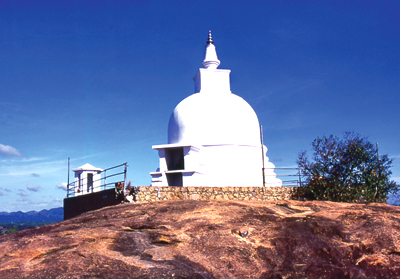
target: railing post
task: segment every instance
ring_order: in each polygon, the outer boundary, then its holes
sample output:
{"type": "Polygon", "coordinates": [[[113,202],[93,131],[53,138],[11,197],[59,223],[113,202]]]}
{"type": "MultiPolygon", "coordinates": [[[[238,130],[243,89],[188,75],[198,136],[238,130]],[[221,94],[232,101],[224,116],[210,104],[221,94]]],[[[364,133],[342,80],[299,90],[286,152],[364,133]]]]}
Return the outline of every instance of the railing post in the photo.
{"type": "Polygon", "coordinates": [[[299,184],[301,188],[301,168],[298,169],[299,177],[299,184]]]}
{"type": "Polygon", "coordinates": [[[80,184],[79,189],[81,193],[82,196],[83,194],[84,190],[84,186],[83,183],[84,181],[81,174],[80,182],[81,180],[80,184]]]}
{"type": "Polygon", "coordinates": [[[264,157],[265,153],[264,155],[264,150],[263,145],[264,147],[263,140],[263,134],[262,125],[260,125],[260,133],[261,143],[262,159],[262,175],[263,183],[263,187],[265,187],[265,166],[264,157]]]}
{"type": "Polygon", "coordinates": [[[104,172],[104,190],[106,190],[106,179],[107,175],[106,174],[106,169],[104,172]]]}
{"type": "Polygon", "coordinates": [[[69,181],[70,167],[70,157],[68,157],[68,171],[67,186],[67,199],[69,196],[69,181]]]}
{"type": "Polygon", "coordinates": [[[126,186],[126,181],[127,167],[127,163],[123,164],[125,165],[124,172],[124,186],[126,186]]]}

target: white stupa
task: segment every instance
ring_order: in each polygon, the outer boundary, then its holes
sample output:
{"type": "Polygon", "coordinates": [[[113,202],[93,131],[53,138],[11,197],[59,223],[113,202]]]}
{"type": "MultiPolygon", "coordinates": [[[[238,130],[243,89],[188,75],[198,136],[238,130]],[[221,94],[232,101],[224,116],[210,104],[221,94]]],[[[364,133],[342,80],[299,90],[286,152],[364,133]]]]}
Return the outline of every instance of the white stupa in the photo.
{"type": "Polygon", "coordinates": [[[170,117],[168,129],[168,144],[152,146],[159,152],[159,167],[157,171],[151,173],[153,186],[281,186],[282,182],[276,178],[272,169],[275,165],[271,164],[266,156],[267,147],[261,145],[260,128],[257,116],[253,109],[245,100],[230,91],[230,70],[217,69],[220,63],[217,57],[210,30],[206,48],[205,58],[199,71],[194,78],[195,84],[195,94],[186,98],[177,105],[170,117]]]}

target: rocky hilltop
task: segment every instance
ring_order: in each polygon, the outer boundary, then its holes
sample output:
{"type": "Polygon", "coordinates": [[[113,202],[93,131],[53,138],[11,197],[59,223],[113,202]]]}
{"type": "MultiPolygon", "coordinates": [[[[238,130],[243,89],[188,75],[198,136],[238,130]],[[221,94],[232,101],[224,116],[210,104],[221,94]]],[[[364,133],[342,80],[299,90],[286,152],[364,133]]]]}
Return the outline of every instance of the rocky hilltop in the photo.
{"type": "Polygon", "coordinates": [[[365,205],[327,202],[273,201],[264,202],[242,201],[188,201],[168,201],[117,205],[86,213],[73,219],[42,227],[18,232],[0,237],[0,278],[287,278],[400,278],[400,208],[384,204],[365,205]]]}

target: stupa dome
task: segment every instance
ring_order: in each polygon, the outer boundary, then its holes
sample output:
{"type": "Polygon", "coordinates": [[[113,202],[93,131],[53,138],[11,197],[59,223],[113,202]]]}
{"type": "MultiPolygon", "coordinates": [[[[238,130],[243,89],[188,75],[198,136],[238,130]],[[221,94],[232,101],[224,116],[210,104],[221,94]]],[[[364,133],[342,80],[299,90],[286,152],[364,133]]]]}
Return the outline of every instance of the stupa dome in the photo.
{"type": "Polygon", "coordinates": [[[216,92],[216,94],[210,93],[197,93],[190,96],[185,99],[178,104],[171,115],[168,128],[168,144],[189,144],[194,145],[198,144],[205,145],[230,144],[260,146],[260,131],[258,119],[256,114],[250,105],[243,99],[235,94],[216,92]]]}
{"type": "Polygon", "coordinates": [[[259,122],[256,113],[245,100],[231,92],[230,85],[230,69],[217,69],[221,62],[218,58],[213,40],[209,30],[205,56],[202,66],[194,78],[194,93],[180,102],[173,111],[170,117],[168,127],[168,144],[152,146],[158,151],[160,167],[155,172],[151,172],[153,186],[207,186],[212,187],[235,186],[279,186],[283,183],[276,177],[272,170],[268,170],[266,176],[265,165],[269,168],[274,167],[266,155],[267,147],[262,144],[259,122]]]}

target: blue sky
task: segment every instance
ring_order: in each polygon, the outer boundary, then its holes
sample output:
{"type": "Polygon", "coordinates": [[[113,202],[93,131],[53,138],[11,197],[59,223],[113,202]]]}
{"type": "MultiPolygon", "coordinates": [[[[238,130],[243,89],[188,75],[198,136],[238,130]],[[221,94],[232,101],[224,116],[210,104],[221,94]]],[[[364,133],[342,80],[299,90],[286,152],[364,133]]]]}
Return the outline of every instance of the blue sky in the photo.
{"type": "Polygon", "coordinates": [[[246,100],[255,110],[263,127],[264,141],[269,150],[267,154],[276,167],[295,167],[298,154],[301,150],[310,150],[310,144],[316,137],[333,134],[340,136],[346,131],[354,131],[379,144],[379,151],[394,158],[393,179],[400,183],[400,109],[400,32],[400,1],[100,1],[12,1],[2,0],[0,7],[0,211],[29,211],[61,206],[65,193],[61,185],[67,181],[67,158],[71,157],[71,169],[89,163],[102,169],[128,161],[128,178],[135,185],[149,185],[151,181],[149,173],[158,167],[158,153],[151,149],[151,145],[167,143],[167,127],[170,113],[180,101],[194,92],[193,78],[201,66],[208,29],[212,31],[222,69],[231,69],[231,91],[246,100]]]}

